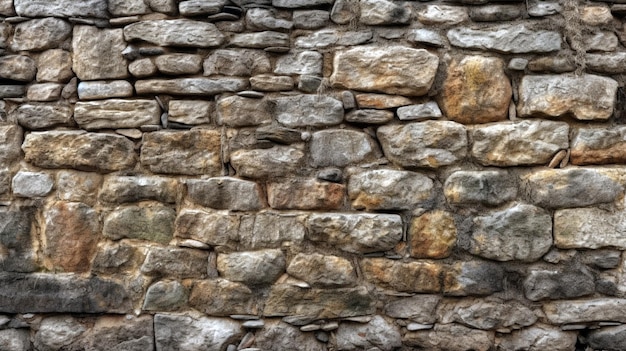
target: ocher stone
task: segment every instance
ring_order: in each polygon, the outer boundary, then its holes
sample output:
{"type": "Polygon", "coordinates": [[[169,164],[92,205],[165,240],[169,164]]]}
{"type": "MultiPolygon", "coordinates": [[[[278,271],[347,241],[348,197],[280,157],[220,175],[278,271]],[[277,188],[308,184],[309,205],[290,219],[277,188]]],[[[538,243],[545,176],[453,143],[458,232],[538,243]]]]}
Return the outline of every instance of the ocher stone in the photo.
{"type": "Polygon", "coordinates": [[[453,62],[448,69],[447,77],[442,90],[442,106],[448,118],[459,123],[469,124],[493,122],[506,119],[511,98],[512,91],[508,77],[504,73],[504,62],[497,58],[488,58],[480,56],[466,56],[462,60],[453,62]]]}
{"type": "Polygon", "coordinates": [[[269,149],[240,150],[233,152],[230,156],[230,160],[232,165],[240,176],[257,179],[285,176],[291,174],[300,168],[305,156],[303,152],[298,149],[286,146],[275,146],[269,149]]]}
{"type": "Polygon", "coordinates": [[[58,18],[48,17],[49,18],[36,19],[20,23],[15,26],[11,49],[16,52],[21,51],[38,51],[58,47],[66,39],[70,36],[73,27],[67,22],[58,18]]]}
{"type": "Polygon", "coordinates": [[[357,104],[359,108],[368,109],[368,108],[375,109],[387,109],[410,105],[412,100],[404,96],[394,95],[376,94],[368,93],[365,94],[358,94],[355,96],[357,104]]]}
{"type": "Polygon", "coordinates": [[[313,167],[324,167],[328,166],[341,167],[375,158],[380,155],[380,151],[372,138],[366,134],[355,130],[347,130],[336,129],[332,130],[324,130],[313,133],[309,145],[313,167]]]}
{"type": "Polygon", "coordinates": [[[439,210],[435,210],[424,214],[412,220],[409,228],[410,244],[410,256],[418,258],[429,258],[438,259],[450,256],[455,245],[456,245],[457,231],[454,219],[450,213],[439,210]]]}
{"type": "Polygon", "coordinates": [[[504,53],[536,53],[557,51],[561,49],[561,34],[555,31],[537,30],[528,29],[525,24],[510,25],[505,25],[492,28],[473,29],[464,27],[455,28],[448,31],[447,36],[451,44],[456,47],[472,49],[487,50],[491,50],[504,53]]]}
{"type": "Polygon", "coordinates": [[[56,104],[50,104],[26,103],[20,105],[12,114],[16,119],[20,125],[32,130],[38,130],[63,125],[68,126],[71,122],[72,110],[69,104],[58,103],[56,104]]]}
{"type": "Polygon", "coordinates": [[[568,299],[593,294],[595,290],[594,278],[591,272],[587,269],[583,267],[579,269],[553,270],[538,270],[540,269],[531,270],[524,282],[524,294],[530,301],[537,301],[545,299],[568,299]]]}
{"type": "Polygon", "coordinates": [[[605,5],[591,5],[589,6],[584,6],[580,11],[580,18],[582,22],[587,25],[594,26],[605,25],[610,23],[613,19],[611,12],[609,7],[605,5]]]}
{"type": "Polygon", "coordinates": [[[164,94],[179,95],[202,96],[211,96],[227,92],[234,92],[244,90],[248,85],[248,80],[239,78],[217,78],[213,79],[205,78],[177,78],[175,79],[156,79],[140,80],[135,83],[135,89],[137,94],[164,94]]]}
{"type": "Polygon", "coordinates": [[[236,314],[257,314],[257,310],[256,301],[250,289],[246,286],[240,283],[233,282],[223,279],[217,279],[213,280],[203,280],[194,282],[189,299],[189,305],[197,310],[210,315],[221,316],[226,316],[236,314]]]}
{"type": "Polygon", "coordinates": [[[571,72],[575,70],[576,66],[572,58],[567,57],[553,56],[549,56],[547,57],[541,57],[530,60],[528,64],[528,69],[532,71],[539,72],[549,72],[558,73],[571,72]]]}
{"type": "Polygon", "coordinates": [[[349,197],[352,202],[352,207],[356,209],[364,209],[368,211],[377,210],[409,210],[415,208],[426,201],[431,198],[434,184],[430,178],[418,173],[385,169],[369,171],[356,174],[350,177],[348,185],[348,191],[349,197]]]}
{"type": "Polygon", "coordinates": [[[214,106],[214,103],[208,101],[198,100],[169,100],[168,121],[190,125],[203,124],[211,123],[211,112],[214,106]]]}
{"type": "Polygon", "coordinates": [[[137,22],[124,27],[123,31],[124,39],[128,41],[140,40],[152,43],[161,46],[169,46],[190,47],[207,48],[219,46],[224,42],[225,38],[223,34],[216,28],[214,24],[210,23],[185,19],[173,19],[171,20],[150,20],[137,22]]]}
{"type": "Polygon", "coordinates": [[[331,97],[316,95],[295,95],[297,96],[280,97],[275,100],[275,112],[277,121],[282,124],[288,127],[316,127],[336,125],[342,122],[344,113],[343,106],[341,102],[331,97]]]}
{"type": "Polygon", "coordinates": [[[286,261],[284,255],[281,250],[273,249],[268,250],[264,250],[248,252],[236,252],[228,254],[218,254],[217,261],[217,269],[220,274],[220,276],[231,281],[243,283],[247,285],[271,285],[281,275],[285,272],[286,261]]]}
{"type": "Polygon", "coordinates": [[[256,99],[237,96],[232,96],[218,99],[216,106],[217,114],[217,123],[220,125],[226,125],[232,127],[238,127],[253,126],[270,123],[273,119],[267,101],[263,99],[256,99]]]}
{"type": "Polygon", "coordinates": [[[121,29],[99,29],[93,26],[76,25],[74,28],[72,40],[73,60],[73,70],[79,79],[84,80],[115,79],[128,77],[127,60],[122,56],[122,52],[127,45],[124,39],[123,33],[121,29]]]}
{"type": "Polygon", "coordinates": [[[468,261],[454,264],[450,268],[445,274],[444,279],[444,294],[454,296],[483,295],[490,295],[503,289],[504,271],[502,267],[495,263],[483,261],[468,261]]]}
{"type": "Polygon", "coordinates": [[[472,205],[479,203],[486,205],[498,205],[515,199],[517,195],[517,184],[516,180],[512,178],[510,174],[505,171],[458,171],[451,174],[446,180],[444,184],[444,193],[447,199],[450,203],[472,205]]]}
{"type": "Polygon", "coordinates": [[[489,301],[474,299],[465,299],[458,301],[441,303],[438,307],[438,312],[441,323],[460,323],[473,328],[485,330],[495,330],[507,328],[518,329],[532,325],[536,322],[538,318],[533,311],[519,302],[515,301],[489,300],[489,301]]]}
{"type": "Polygon", "coordinates": [[[322,210],[329,210],[338,209],[342,206],[345,195],[345,186],[341,184],[326,182],[308,178],[298,178],[280,182],[272,182],[267,184],[268,200],[269,206],[275,209],[322,210]]]}
{"type": "Polygon", "coordinates": [[[146,166],[153,172],[157,173],[199,175],[219,175],[221,171],[220,151],[221,149],[220,132],[215,130],[195,129],[188,131],[159,131],[145,134],[141,151],[141,163],[146,166]]]}
{"type": "Polygon", "coordinates": [[[370,322],[366,324],[350,323],[341,323],[336,333],[338,348],[342,350],[366,350],[377,349],[383,351],[390,351],[402,345],[401,335],[398,327],[390,323],[380,316],[376,314],[370,322]]]}
{"type": "Polygon", "coordinates": [[[156,314],[154,318],[154,325],[156,349],[161,350],[196,351],[203,349],[214,350],[225,350],[228,344],[233,340],[238,340],[243,334],[243,330],[238,322],[224,318],[218,318],[208,317],[198,314],[156,314]]]}
{"type": "Polygon", "coordinates": [[[238,232],[240,224],[240,218],[235,215],[226,214],[221,212],[210,212],[199,210],[185,209],[180,212],[175,223],[175,236],[179,238],[196,240],[213,246],[227,245],[229,242],[238,240],[238,232]]]}
{"type": "Polygon", "coordinates": [[[610,321],[626,323],[626,300],[619,298],[594,298],[596,299],[576,300],[569,300],[548,302],[543,305],[543,310],[549,322],[553,324],[570,324],[591,322],[598,321],[610,321]]]}
{"type": "Polygon", "coordinates": [[[9,55],[0,57],[0,78],[3,78],[23,82],[30,82],[35,78],[37,70],[36,64],[34,60],[28,56],[16,55],[9,55]]]}
{"type": "Polygon", "coordinates": [[[254,182],[239,179],[230,177],[218,177],[205,180],[187,180],[188,198],[193,202],[206,207],[236,211],[255,211],[261,209],[264,205],[263,200],[264,196],[259,185],[254,182]]]}
{"type": "Polygon", "coordinates": [[[107,7],[107,0],[63,0],[51,2],[47,1],[19,0],[14,1],[15,10],[19,16],[30,17],[85,17],[108,18],[107,7]]]}
{"type": "Polygon", "coordinates": [[[408,24],[411,19],[411,7],[404,4],[385,0],[363,0],[358,3],[360,10],[359,22],[366,25],[391,25],[408,24]]]}
{"type": "Polygon", "coordinates": [[[43,83],[39,84],[34,84],[28,87],[26,95],[26,98],[31,101],[43,102],[47,102],[59,100],[61,97],[62,90],[64,87],[64,85],[56,83],[43,83]]]}
{"type": "MultiPolygon", "coordinates": [[[[208,267],[208,258],[209,254],[207,251],[183,248],[171,247],[162,247],[152,246],[149,250],[145,260],[141,268],[141,272],[147,275],[154,276],[167,276],[181,279],[188,278],[205,278],[212,267],[208,267]]],[[[215,271],[214,266],[211,270],[215,271]]]]}
{"type": "Polygon", "coordinates": [[[374,283],[380,287],[397,291],[419,293],[429,293],[438,292],[442,289],[439,277],[442,273],[442,266],[428,261],[417,261],[405,262],[395,261],[383,258],[373,258],[371,259],[363,259],[361,262],[361,268],[367,280],[374,283]]]}
{"type": "Polygon", "coordinates": [[[522,329],[518,331],[514,331],[510,334],[502,335],[498,343],[499,347],[505,350],[517,350],[521,349],[534,350],[542,350],[549,349],[555,351],[569,351],[575,348],[576,341],[577,341],[576,332],[568,331],[563,331],[559,328],[543,324],[537,324],[531,327],[522,329]]]}
{"type": "Polygon", "coordinates": [[[128,67],[129,71],[134,77],[141,78],[145,78],[153,75],[157,73],[157,68],[153,61],[149,58],[139,59],[134,61],[130,63],[128,67]]]}
{"type": "Polygon", "coordinates": [[[159,124],[160,112],[160,108],[155,100],[138,100],[108,99],[108,100],[84,102],[77,102],[74,111],[74,119],[81,128],[88,130],[125,128],[136,128],[148,124],[159,124]]]}
{"type": "Polygon", "coordinates": [[[174,209],[164,206],[159,203],[155,203],[149,206],[131,206],[117,209],[106,216],[104,220],[103,235],[108,238],[114,240],[118,240],[126,238],[144,240],[163,244],[167,244],[172,239],[176,214],[174,209]]]}
{"type": "Polygon", "coordinates": [[[260,50],[234,49],[218,49],[205,59],[203,64],[205,76],[217,75],[238,76],[250,76],[271,72],[271,66],[268,54],[260,50]]]}
{"type": "Polygon", "coordinates": [[[356,280],[356,276],[354,268],[351,263],[347,259],[335,256],[324,255],[315,253],[311,254],[299,253],[291,260],[286,272],[295,277],[302,280],[314,287],[331,288],[341,287],[353,284],[356,280]]]}
{"type": "Polygon", "coordinates": [[[554,215],[554,240],[556,247],[564,249],[574,248],[595,249],[605,247],[615,247],[621,249],[626,248],[626,223],[622,211],[611,212],[597,208],[576,208],[570,209],[557,210],[554,215]],[[602,232],[602,236],[597,234],[602,232]]]}
{"type": "Polygon", "coordinates": [[[491,349],[494,343],[494,332],[473,329],[457,324],[436,324],[433,330],[427,331],[407,332],[402,339],[404,345],[418,347],[427,350],[464,351],[469,349],[477,351],[487,351],[491,349]]]}
{"type": "Polygon", "coordinates": [[[188,295],[187,291],[183,285],[176,281],[159,281],[148,288],[142,308],[143,310],[152,311],[173,311],[177,310],[186,304],[188,299],[188,295]]]}

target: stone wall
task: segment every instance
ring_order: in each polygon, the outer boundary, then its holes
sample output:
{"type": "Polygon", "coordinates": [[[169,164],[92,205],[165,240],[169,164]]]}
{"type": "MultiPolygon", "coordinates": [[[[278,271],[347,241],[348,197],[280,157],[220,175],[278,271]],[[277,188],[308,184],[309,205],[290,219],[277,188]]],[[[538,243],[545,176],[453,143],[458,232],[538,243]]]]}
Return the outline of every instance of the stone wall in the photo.
{"type": "Polygon", "coordinates": [[[491,3],[487,0],[436,2],[369,0],[0,0],[0,98],[0,350],[181,350],[553,350],[626,350],[626,220],[624,204],[626,141],[624,78],[626,71],[626,32],[622,28],[626,5],[568,0],[491,3]]]}

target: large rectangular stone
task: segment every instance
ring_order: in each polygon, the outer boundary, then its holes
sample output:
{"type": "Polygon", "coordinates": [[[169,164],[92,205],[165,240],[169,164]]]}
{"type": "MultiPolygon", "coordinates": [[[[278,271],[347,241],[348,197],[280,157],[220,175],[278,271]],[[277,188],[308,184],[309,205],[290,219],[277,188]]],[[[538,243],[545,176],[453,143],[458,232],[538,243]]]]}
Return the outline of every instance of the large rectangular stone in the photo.
{"type": "Polygon", "coordinates": [[[137,128],[143,125],[154,124],[159,124],[161,112],[160,108],[155,100],[139,100],[109,99],[109,100],[82,102],[77,102],[74,111],[74,118],[80,127],[87,130],[106,129],[133,128],[137,128]]]}
{"type": "Polygon", "coordinates": [[[141,40],[161,46],[202,47],[215,47],[220,45],[224,42],[225,37],[217,28],[214,24],[200,21],[195,21],[187,19],[174,19],[172,20],[151,20],[136,22],[125,27],[123,31],[125,40],[128,41],[141,40]]]}
{"type": "Polygon", "coordinates": [[[596,298],[598,299],[582,300],[557,301],[544,304],[543,309],[547,318],[551,323],[556,324],[582,323],[600,321],[609,321],[626,323],[626,300],[619,298],[596,298]]]}
{"type": "Polygon", "coordinates": [[[597,208],[574,208],[570,209],[557,210],[554,215],[554,240],[557,247],[563,249],[581,248],[588,249],[595,249],[603,247],[615,247],[621,249],[626,249],[626,218],[622,211],[612,212],[597,208]]]}
{"type": "Polygon", "coordinates": [[[135,83],[135,89],[138,94],[165,94],[180,95],[203,96],[210,96],[228,92],[235,92],[243,90],[248,87],[248,79],[232,78],[180,78],[176,79],[160,79],[140,80],[135,83]]]}
{"type": "Polygon", "coordinates": [[[87,17],[108,18],[107,7],[107,0],[57,0],[53,1],[45,0],[15,0],[14,3],[15,10],[19,16],[30,17],[87,17]]]}

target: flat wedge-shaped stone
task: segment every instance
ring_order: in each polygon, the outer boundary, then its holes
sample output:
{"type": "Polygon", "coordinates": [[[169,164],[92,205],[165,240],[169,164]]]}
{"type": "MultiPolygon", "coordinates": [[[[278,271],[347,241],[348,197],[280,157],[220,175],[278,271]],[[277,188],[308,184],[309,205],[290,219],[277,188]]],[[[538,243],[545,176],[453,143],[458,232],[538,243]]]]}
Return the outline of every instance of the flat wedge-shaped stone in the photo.
{"type": "Polygon", "coordinates": [[[131,168],[136,162],[133,142],[122,136],[112,134],[96,133],[88,133],[81,131],[49,131],[45,132],[34,132],[27,135],[22,146],[26,161],[43,168],[72,168],[80,170],[95,170],[108,172],[131,168]]]}
{"type": "Polygon", "coordinates": [[[557,301],[544,304],[543,309],[549,322],[556,324],[582,323],[598,321],[609,321],[626,323],[626,300],[619,298],[598,298],[596,299],[561,301],[557,301]]]}
{"type": "Polygon", "coordinates": [[[87,130],[130,128],[137,128],[143,125],[152,124],[159,124],[161,111],[156,100],[134,100],[110,99],[110,100],[83,102],[77,102],[74,111],[74,118],[80,127],[87,130]]]}
{"type": "Polygon", "coordinates": [[[524,24],[509,26],[484,29],[456,28],[448,31],[447,37],[452,45],[457,47],[484,50],[491,50],[506,53],[533,53],[557,51],[561,49],[561,34],[555,31],[537,30],[528,29],[524,24]]]}
{"type": "Polygon", "coordinates": [[[618,84],[614,79],[588,74],[579,76],[565,75],[552,75],[524,76],[519,88],[519,94],[518,115],[523,116],[549,116],[554,117],[566,115],[570,115],[579,120],[606,120],[613,114],[618,84]]]}
{"type": "Polygon", "coordinates": [[[204,96],[210,96],[220,94],[226,92],[235,92],[243,90],[248,87],[248,79],[228,78],[181,78],[179,79],[160,79],[140,80],[135,83],[135,89],[138,94],[164,94],[181,95],[204,96]]]}
{"type": "Polygon", "coordinates": [[[581,248],[590,249],[595,249],[605,247],[615,247],[619,249],[626,249],[626,219],[622,211],[614,212],[610,212],[597,208],[575,208],[556,211],[554,217],[554,240],[557,247],[563,249],[581,248]]]}
{"type": "Polygon", "coordinates": [[[288,34],[271,31],[265,31],[263,32],[235,34],[230,41],[230,45],[237,47],[248,48],[256,48],[260,49],[270,47],[289,47],[290,43],[288,34]]]}
{"type": "Polygon", "coordinates": [[[163,46],[195,47],[206,48],[219,46],[225,41],[225,36],[211,23],[196,21],[185,19],[175,19],[173,20],[155,20],[143,21],[131,24],[124,28],[124,38],[128,41],[140,40],[163,46]]]}
{"type": "Polygon", "coordinates": [[[19,16],[30,17],[85,17],[108,18],[107,7],[107,0],[58,0],[54,1],[42,0],[15,0],[14,3],[15,10],[19,16]]]}

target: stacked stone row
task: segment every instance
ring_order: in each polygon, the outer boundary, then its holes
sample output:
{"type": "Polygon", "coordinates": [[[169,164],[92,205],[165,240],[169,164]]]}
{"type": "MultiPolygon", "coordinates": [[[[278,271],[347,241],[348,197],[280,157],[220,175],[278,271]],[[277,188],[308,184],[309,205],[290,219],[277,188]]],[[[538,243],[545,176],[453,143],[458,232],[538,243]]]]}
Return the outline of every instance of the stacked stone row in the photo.
{"type": "Polygon", "coordinates": [[[626,246],[624,204],[626,127],[622,126],[623,75],[626,71],[623,24],[626,5],[572,0],[495,4],[480,0],[452,3],[373,0],[89,0],[0,0],[0,118],[0,349],[5,350],[365,350],[570,350],[581,349],[626,350],[626,286],[622,253],[626,246]]]}

